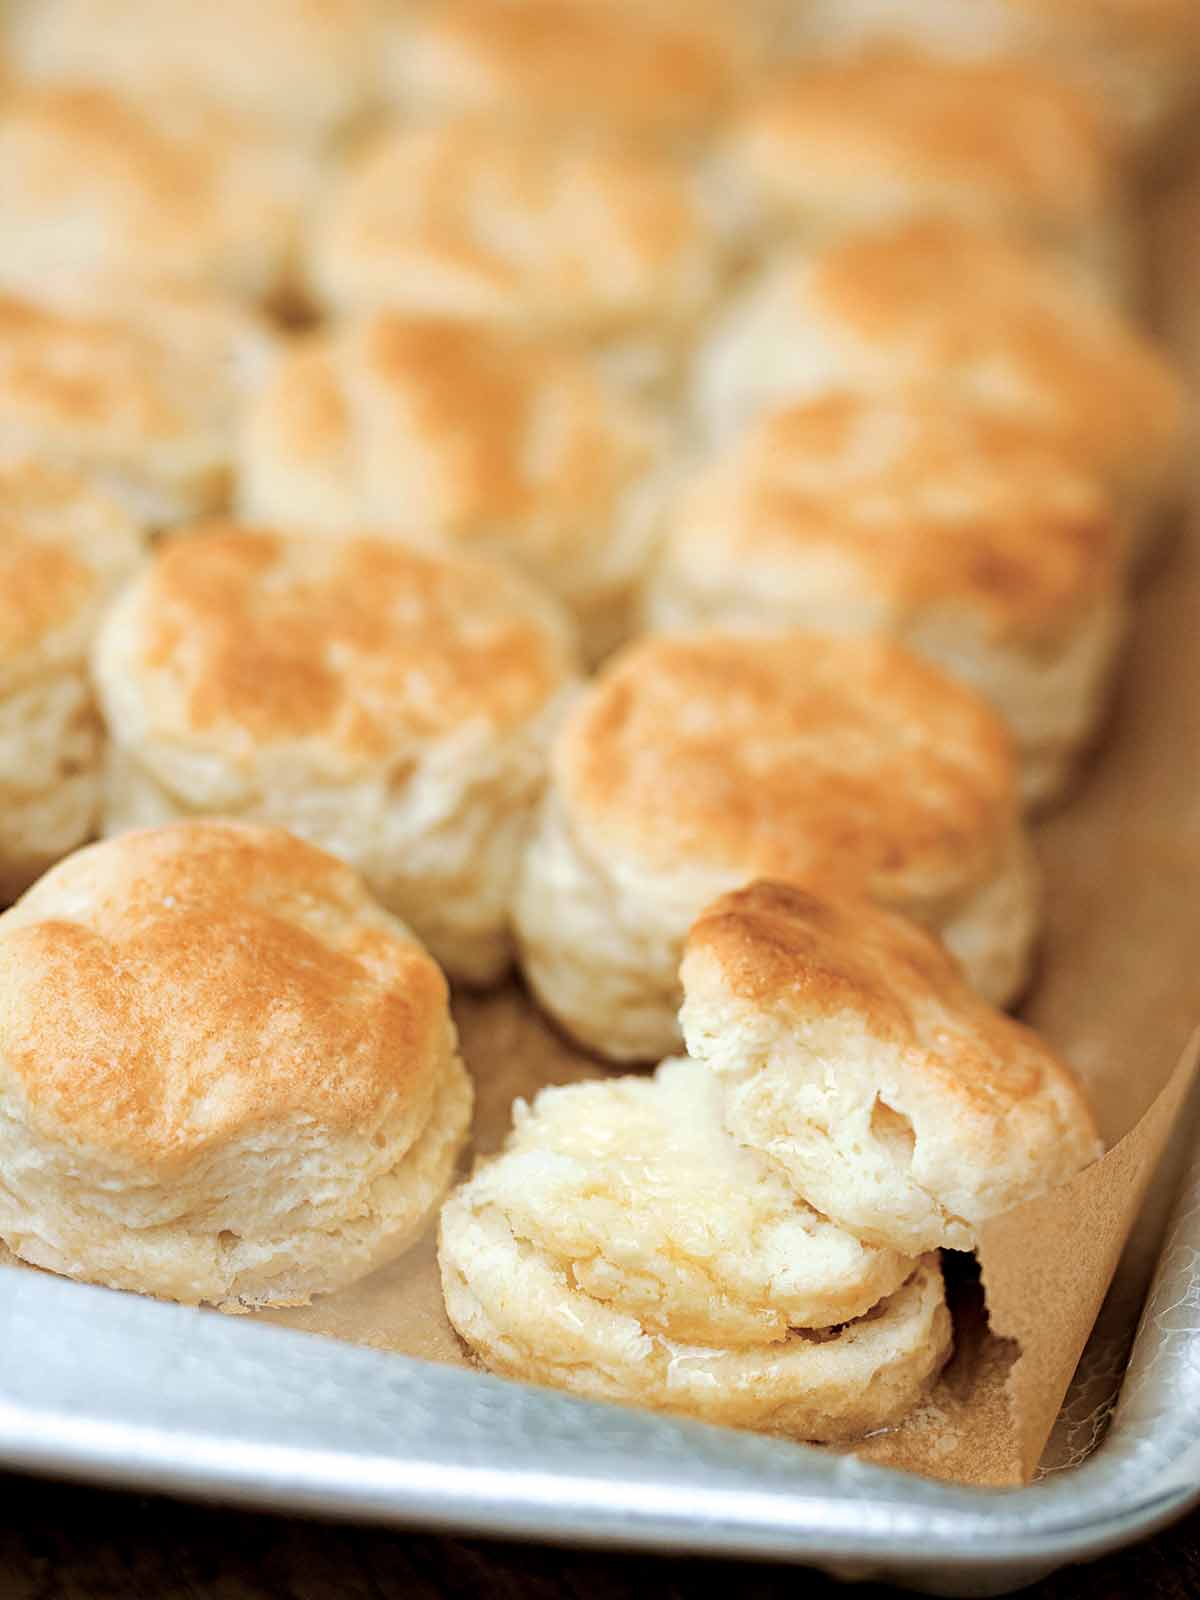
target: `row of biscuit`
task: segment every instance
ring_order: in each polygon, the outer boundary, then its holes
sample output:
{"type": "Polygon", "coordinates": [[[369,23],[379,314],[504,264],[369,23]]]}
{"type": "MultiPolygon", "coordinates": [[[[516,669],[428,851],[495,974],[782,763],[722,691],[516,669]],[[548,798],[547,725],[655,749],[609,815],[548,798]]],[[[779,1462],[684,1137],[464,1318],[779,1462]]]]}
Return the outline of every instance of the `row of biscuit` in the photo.
{"type": "MultiPolygon", "coordinates": [[[[479,562],[411,551],[398,541],[306,539],[235,524],[211,524],[164,543],[122,594],[102,631],[98,620],[112,588],[141,562],[140,526],[112,499],[50,468],[16,465],[0,476],[16,536],[7,554],[8,583],[39,601],[12,623],[11,691],[60,698],[70,685],[70,715],[36,730],[44,762],[12,761],[35,815],[61,768],[96,787],[107,763],[110,819],[249,808],[299,826],[310,790],[342,795],[337,827],[363,783],[379,808],[396,805],[426,758],[470,767],[460,726],[472,727],[490,768],[514,729],[537,726],[548,743],[549,710],[575,672],[569,624],[550,599],[479,562]],[[81,719],[88,728],[87,653],[97,630],[96,674],[112,751],[93,736],[86,761],[78,744],[81,719]],[[302,729],[308,735],[282,788],[268,773],[302,729]]],[[[626,816],[643,806],[658,845],[631,851],[629,871],[641,878],[671,836],[673,812],[693,858],[704,860],[700,826],[687,813],[738,821],[738,869],[793,872],[816,848],[802,821],[856,776],[868,811],[895,788],[893,743],[908,764],[923,756],[926,816],[960,814],[951,880],[911,898],[932,908],[990,889],[1020,830],[1020,774],[999,721],[971,692],[880,641],[878,624],[856,648],[853,624],[834,605],[814,618],[753,609],[728,580],[726,616],[694,615],[685,637],[630,646],[605,669],[557,735],[547,819],[530,852],[537,869],[571,879],[573,905],[587,899],[588,870],[567,860],[611,857],[593,788],[605,781],[626,816]],[[754,768],[739,777],[737,731],[755,730],[754,768]],[[756,829],[747,810],[753,792],[766,822],[756,829]],[[809,726],[813,748],[801,762],[798,741],[809,726]]],[[[1030,727],[1043,738],[1023,751],[1025,791],[1042,772],[1059,768],[1094,719],[1103,673],[1116,642],[1120,612],[1102,588],[1076,639],[1058,640],[1060,671],[1019,609],[1013,622],[1034,634],[1028,654],[1007,670],[1001,647],[975,649],[968,628],[913,643],[999,700],[1008,680],[1025,689],[1030,727]]],[[[409,916],[403,884],[422,874],[364,813],[377,889],[409,916]]],[[[980,985],[1001,1001],[1019,992],[1031,935],[1024,918],[1007,951],[978,957],[980,985]]],[[[5,878],[18,885],[47,863],[44,851],[21,849],[22,819],[11,795],[7,817],[19,834],[3,851],[5,878]]],[[[518,916],[536,977],[541,964],[537,893],[518,916]]],[[[60,855],[92,830],[95,800],[54,845],[60,855]]],[[[495,978],[502,959],[476,973],[459,952],[436,950],[459,977],[495,978]]],[[[13,698],[6,710],[15,739],[34,725],[13,698]]],[[[868,848],[888,857],[897,883],[911,867],[880,842],[868,848]]],[[[534,798],[544,777],[540,755],[523,790],[534,798]]],[[[911,560],[945,561],[952,538],[911,560]]],[[[506,896],[493,885],[496,927],[507,917],[506,896]]],[[[495,808],[526,812],[507,791],[495,808]]],[[[561,930],[548,934],[551,948],[570,947],[561,930]]],[[[608,826],[630,837],[635,822],[608,826]]]]}
{"type": "MultiPolygon", "coordinates": [[[[6,197],[6,247],[0,260],[0,287],[71,297],[99,282],[180,283],[253,301],[343,312],[368,305],[583,328],[659,322],[658,337],[709,314],[714,287],[749,254],[783,238],[812,241],[919,212],[1021,233],[1118,295],[1137,280],[1124,230],[1128,168],[1104,105],[1030,57],[948,61],[904,51],[902,29],[881,30],[882,47],[865,57],[789,60],[754,7],[624,6],[620,0],[465,0],[405,8],[379,0],[346,0],[332,7],[273,0],[236,26],[229,5],[187,0],[167,11],[144,0],[34,0],[12,7],[5,40],[10,69],[0,114],[0,166],[6,197]],[[404,64],[392,99],[354,90],[355,70],[390,60],[404,64]],[[309,142],[297,136],[297,114],[340,137],[309,142]],[[646,142],[647,118],[691,137],[646,142]]],[[[1173,38],[1172,67],[1195,70],[1200,31],[1181,15],[1173,38]]]]}
{"type": "MultiPolygon", "coordinates": [[[[613,1059],[651,1060],[686,1043],[697,1062],[539,1099],[510,1146],[447,1207],[442,1258],[449,1312],[467,1341],[499,1370],[812,1437],[841,1437],[895,1420],[939,1370],[949,1340],[935,1248],[970,1246],[977,1222],[1069,1175],[1097,1149],[1080,1093],[1047,1050],[974,996],[934,941],[861,897],[902,911],[943,938],[983,996],[1008,1004],[1026,982],[1038,921],[1036,877],[1021,808],[1059,792],[1098,721],[1120,637],[1130,573],[1176,485],[1183,398],[1159,356],[1112,304],[1132,292],[1119,167],[1085,101],[1029,65],[946,63],[891,53],[762,71],[771,9],[527,0],[341,8],[332,86],[253,104],[272,75],[214,67],[239,34],[212,4],[181,52],[178,15],[128,0],[16,7],[15,63],[53,82],[0,100],[7,243],[0,262],[0,441],[22,459],[2,473],[0,652],[0,887],[12,894],[99,826],[120,838],[64,862],[1,922],[0,1058],[17,1084],[12,1184],[0,1196],[0,1236],[25,1259],[129,1288],[228,1305],[292,1302],[339,1286],[402,1247],[443,1190],[470,1112],[441,988],[397,916],[460,981],[495,982],[516,953],[548,1012],[613,1059]],[[691,922],[717,897],[763,875],[807,885],[723,902],[697,929],[733,928],[712,1014],[678,966],[691,922]],[[406,120],[347,137],[379,90],[357,87],[385,60],[406,120]],[[287,828],[355,866],[384,910],[321,854],[259,827],[167,822],[219,812],[287,828]],[[627,647],[581,692],[571,613],[591,663],[646,626],[671,632],[627,647]],[[181,1017],[178,1044],[132,1045],[158,1012],[181,1017]],[[331,320],[296,334],[270,330],[262,311],[331,320]],[[226,509],[263,526],[188,519],[226,509]]],[[[256,21],[297,81],[318,64],[303,0],[275,0],[256,21]]]]}
{"type": "Polygon", "coordinates": [[[409,314],[453,316],[593,339],[649,339],[664,361],[705,325],[723,286],[764,246],[825,243],[854,228],[931,214],[1029,239],[1057,256],[1063,268],[1116,300],[1136,296],[1137,274],[1125,233],[1122,170],[1084,106],[1026,65],[961,68],[885,54],[863,62],[798,69],[760,92],[715,150],[702,157],[643,151],[620,140],[547,140],[531,132],[469,117],[384,123],[337,154],[316,158],[198,99],[133,100],[88,84],[16,85],[0,101],[0,169],[7,198],[0,289],[73,302],[113,285],[183,286],[308,315],[384,307],[409,314]],[[1042,161],[1027,155],[1031,136],[1044,140],[1042,161]]]}
{"type": "Polygon", "coordinates": [[[658,411],[573,350],[465,323],[370,315],[303,338],[272,362],[270,337],[242,312],[182,293],[108,305],[85,317],[10,300],[0,305],[0,434],[7,449],[96,479],[149,526],[178,522],[236,499],[249,517],[333,536],[362,528],[513,561],[568,603],[593,658],[634,627],[640,608],[656,626],[764,619],[786,626],[886,628],[972,679],[1008,714],[1028,759],[1030,795],[1052,795],[1093,722],[1117,636],[1125,564],[1146,545],[1178,468],[1182,397],[1157,354],[1112,315],[1074,299],[1036,260],[974,233],[922,224],[873,233],[774,267],[746,293],[701,352],[699,393],[729,443],[690,463],[658,411]],[[1068,700],[1052,728],[1039,701],[1050,661],[1068,700]],[[771,404],[783,409],[738,435],[733,419],[771,404]]]}
{"type": "Polygon", "coordinates": [[[1052,75],[1097,99],[1126,143],[1160,140],[1195,99],[1199,42],[1191,0],[980,0],[965,9],[953,0],[548,0],[263,0],[249,13],[235,0],[177,0],[168,10],[149,0],[7,0],[6,46],[14,71],[37,81],[87,81],[128,94],[201,95],[239,115],[255,117],[297,146],[341,139],[381,107],[480,114],[556,131],[584,128],[666,140],[704,138],[751,91],[766,65],[786,57],[847,56],[884,42],[966,64],[1009,57],[1044,62],[1052,75]]]}
{"type": "MultiPolygon", "coordinates": [[[[889,635],[984,694],[1015,731],[1025,799],[1040,803],[1061,790],[1099,717],[1119,641],[1136,523],[1144,542],[1171,484],[1183,406],[1158,355],[1110,317],[1049,315],[1016,328],[971,285],[975,325],[953,301],[954,274],[937,275],[938,250],[908,230],[862,236],[815,256],[804,271],[825,271],[825,297],[850,291],[865,267],[897,327],[869,324],[873,338],[844,346],[854,382],[766,413],[709,455],[681,464],[657,410],[598,371],[578,352],[465,325],[369,316],[308,337],[276,361],[241,313],[181,295],[90,318],[8,302],[0,311],[0,434],[14,451],[38,458],[35,472],[17,465],[9,492],[11,563],[43,565],[55,534],[48,504],[62,494],[64,538],[76,517],[69,483],[36,485],[37,475],[78,473],[114,503],[94,513],[149,529],[222,505],[231,487],[251,518],[329,548],[305,558],[334,572],[346,535],[370,527],[434,555],[494,556],[518,567],[572,611],[592,660],[646,620],[650,627],[889,635]],[[892,389],[901,350],[931,376],[892,389]],[[1008,402],[1011,393],[1056,408],[1046,424],[1008,402]],[[1020,360],[1031,325],[1038,335],[1026,370],[1020,360]],[[919,276],[910,293],[885,277],[919,276]]],[[[797,336],[790,342],[782,314],[735,315],[714,345],[717,368],[739,368],[758,391],[793,358],[802,366],[838,327],[806,277],[816,308],[793,297],[797,336]]],[[[191,739],[200,766],[172,791],[183,811],[235,804],[237,785],[207,783],[206,763],[247,764],[245,728],[123,733],[110,705],[118,746],[191,739]]],[[[43,645],[25,624],[13,643],[13,681],[83,680],[89,627],[74,623],[70,656],[50,631],[43,645]]],[[[264,731],[254,697],[272,666],[272,623],[264,620],[240,640],[244,654],[259,640],[263,669],[241,679],[245,703],[226,706],[226,719],[264,731]]],[[[1036,275],[1040,264],[972,235],[954,235],[953,252],[1036,275]]],[[[3,876],[12,884],[44,865],[47,851],[5,846],[3,876]]],[[[171,542],[154,559],[152,574],[203,564],[207,543],[191,556],[171,542]]],[[[314,612],[311,644],[335,650],[337,600],[329,589],[325,625],[314,612]]],[[[98,595],[84,596],[75,575],[60,603],[96,620],[98,595]]],[[[63,719],[60,765],[80,766],[75,720],[63,719]]],[[[85,807],[54,853],[86,838],[95,815],[85,807]]],[[[362,670],[385,670],[390,636],[382,634],[362,670]]],[[[154,676],[154,660],[130,657],[133,680],[154,676]]],[[[256,604],[252,582],[226,613],[256,604]]],[[[705,391],[726,398],[734,388],[728,375],[705,391]]],[[[18,785],[38,800],[31,772],[18,785]]]]}
{"type": "Polygon", "coordinates": [[[570,626],[550,598],[505,569],[365,538],[330,542],[220,523],[167,541],[144,563],[137,528],[109,500],[45,469],[22,466],[0,475],[0,488],[24,535],[6,573],[26,604],[12,616],[12,678],[3,704],[13,746],[3,819],[7,880],[17,888],[90,833],[97,813],[107,834],[188,815],[233,814],[292,829],[353,862],[387,907],[413,926],[455,979],[490,984],[508,969],[514,925],[527,973],[548,1009],[589,1045],[619,1058],[651,1058],[674,1046],[678,950],[690,919],[716,894],[758,874],[849,883],[937,928],[995,1003],[1014,1000],[1028,975],[1038,921],[1036,885],[1011,745],[1002,722],[975,693],[887,639],[710,629],[646,639],[623,650],[581,694],[570,626]],[[105,753],[90,713],[89,665],[110,740],[105,753]],[[105,611],[106,590],[124,578],[118,597],[105,611]]]}

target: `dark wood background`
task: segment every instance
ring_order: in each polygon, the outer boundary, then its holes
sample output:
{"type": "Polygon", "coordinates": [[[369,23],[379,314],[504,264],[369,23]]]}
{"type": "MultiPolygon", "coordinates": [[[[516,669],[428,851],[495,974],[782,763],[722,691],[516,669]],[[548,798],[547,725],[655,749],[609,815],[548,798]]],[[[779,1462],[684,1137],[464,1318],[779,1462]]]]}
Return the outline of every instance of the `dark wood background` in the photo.
{"type": "MultiPolygon", "coordinates": [[[[344,1600],[628,1600],[644,1596],[672,1600],[722,1595],[730,1600],[767,1600],[790,1593],[812,1600],[875,1600],[898,1592],[873,1585],[845,1587],[810,1572],[775,1566],[602,1554],[431,1537],[270,1517],[0,1475],[0,1600],[344,1600]]],[[[1200,1517],[1199,1512],[1149,1543],[1056,1576],[1024,1593],[1040,1600],[1193,1600],[1200,1595],[1200,1517]]]]}

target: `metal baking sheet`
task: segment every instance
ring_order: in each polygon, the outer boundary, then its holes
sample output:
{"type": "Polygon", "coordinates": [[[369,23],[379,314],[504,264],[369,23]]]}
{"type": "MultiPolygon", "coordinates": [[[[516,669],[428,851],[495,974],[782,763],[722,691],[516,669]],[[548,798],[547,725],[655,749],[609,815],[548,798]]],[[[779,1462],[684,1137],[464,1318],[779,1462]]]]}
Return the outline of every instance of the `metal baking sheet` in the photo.
{"type": "MultiPolygon", "coordinates": [[[[846,1577],[887,1579],[940,1595],[1007,1593],[1058,1567],[1145,1537],[1200,1501],[1200,1162],[1192,1104],[1081,1364],[1038,1482],[1022,1490],[988,1491],[934,1483],[812,1448],[589,1402],[484,1375],[72,1283],[36,1271],[0,1266],[0,1466],[288,1511],[458,1532],[807,1563],[846,1577]]],[[[1125,1063],[1146,1018],[1131,1014],[1121,1049],[1097,1040],[1095,1049],[1125,1063]]],[[[1172,259],[1190,264],[1200,222],[1197,211],[1172,259]]],[[[1195,302],[1190,269],[1171,275],[1190,306],[1195,302]]],[[[1200,365],[1200,329],[1192,329],[1189,368],[1200,365]]]]}
{"type": "MultiPolygon", "coordinates": [[[[1154,1531],[1200,1500],[1200,1165],[1194,1097],[1174,1143],[1174,1208],[1114,1409],[1096,1395],[1097,1415],[1112,1420],[1088,1459],[1020,1490],[986,1491],[934,1483],[808,1447],[579,1400],[547,1390],[69,1282],[27,1269],[0,1267],[0,1463],[33,1472],[283,1510],[477,1534],[809,1563],[844,1577],[886,1579],[939,1595],[988,1595],[1008,1592],[1065,1563],[1095,1556],[1154,1531]]],[[[1128,1312],[1102,1318],[1096,1337],[1106,1346],[1133,1327],[1128,1312]]],[[[1135,1277],[1146,1246],[1142,1237],[1124,1267],[1135,1277]]],[[[1088,1351],[1080,1381],[1095,1388],[1088,1351]]]]}

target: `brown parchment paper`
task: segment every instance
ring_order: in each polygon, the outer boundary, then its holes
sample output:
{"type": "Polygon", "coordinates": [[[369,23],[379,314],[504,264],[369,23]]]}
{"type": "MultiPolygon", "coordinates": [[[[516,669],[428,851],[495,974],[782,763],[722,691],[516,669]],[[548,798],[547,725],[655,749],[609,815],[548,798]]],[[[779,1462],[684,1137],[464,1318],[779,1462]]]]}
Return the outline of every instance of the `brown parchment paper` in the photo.
{"type": "MultiPolygon", "coordinates": [[[[986,1226],[980,1238],[978,1281],[955,1288],[957,1355],[931,1397],[904,1425],[857,1448],[868,1459],[966,1483],[1015,1485],[1032,1475],[1161,1153],[1195,1077],[1195,1051],[1184,1048],[1200,1014],[1200,468],[1181,528],[1140,591],[1132,636],[1105,737],[1071,802],[1036,829],[1046,880],[1047,927],[1040,972],[1024,1013],[1075,1065],[1089,1084],[1110,1153],[1064,1188],[986,1226]]],[[[566,1046],[514,986],[492,996],[460,998],[456,1005],[465,1053],[478,1085],[475,1151],[495,1150],[508,1130],[511,1101],[547,1085],[604,1075],[606,1069],[566,1046]]],[[[272,1322],[441,1362],[468,1363],[443,1312],[431,1235],[406,1257],[350,1290],[305,1308],[265,1314],[272,1322]]],[[[1192,264],[1200,259],[1200,178],[1146,216],[1161,328],[1185,370],[1200,375],[1200,288],[1192,305],[1192,264]]]]}

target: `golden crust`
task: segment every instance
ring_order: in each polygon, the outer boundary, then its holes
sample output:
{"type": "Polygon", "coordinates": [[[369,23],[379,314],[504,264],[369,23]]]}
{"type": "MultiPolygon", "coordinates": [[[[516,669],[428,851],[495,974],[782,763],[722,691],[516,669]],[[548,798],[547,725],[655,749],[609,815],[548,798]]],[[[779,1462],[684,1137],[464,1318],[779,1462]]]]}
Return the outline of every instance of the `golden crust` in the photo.
{"type": "Polygon", "coordinates": [[[137,688],[155,734],[230,753],[278,741],[318,740],[341,763],[373,763],[476,720],[504,730],[536,714],[570,674],[570,644],[551,606],[515,576],[487,564],[420,555],[388,540],[354,539],[330,543],[231,524],[215,524],[164,545],[138,581],[120,617],[118,644],[130,650],[139,674],[137,688]]]}
{"type": "Polygon", "coordinates": [[[433,8],[406,36],[396,62],[397,94],[420,106],[531,123],[540,128],[588,129],[646,138],[671,138],[701,133],[727,107],[749,71],[760,37],[746,8],[722,7],[613,6],[600,0],[452,0],[433,8]]]}
{"type": "Polygon", "coordinates": [[[555,747],[554,768],[575,833],[617,857],[671,873],[690,863],[808,881],[829,880],[853,890],[938,905],[993,877],[1016,824],[1018,805],[1013,755],[1004,726],[980,699],[889,641],[782,634],[743,635],[713,632],[646,639],[622,651],[575,707],[555,747]]]}
{"type": "Polygon", "coordinates": [[[930,1050],[929,1067],[949,1089],[995,1107],[1029,1097],[1046,1074],[1072,1077],[1031,1030],[988,1005],[966,984],[959,966],[936,938],[904,916],[865,901],[836,899],[793,884],[763,879],[719,898],[692,924],[685,950],[685,981],[689,997],[702,1005],[716,995],[785,1013],[793,1021],[854,1011],[876,1038],[907,1048],[930,1050]],[[954,1031],[947,1031],[946,1013],[955,1018],[954,1031]]]}
{"type": "Polygon", "coordinates": [[[248,422],[244,490],[250,511],[304,522],[329,530],[350,523],[485,552],[501,543],[511,555],[526,554],[531,568],[577,544],[589,527],[606,527],[631,484],[655,465],[663,446],[663,428],[649,409],[603,378],[595,365],[572,351],[471,325],[378,313],[349,321],[294,347],[257,398],[248,422]]]}
{"type": "Polygon", "coordinates": [[[956,62],[887,50],[846,59],[805,65],[767,87],[748,106],[731,131],[728,145],[742,183],[748,182],[770,210],[836,213],[865,190],[877,194],[884,211],[891,196],[906,196],[913,207],[1059,224],[1085,221],[1103,214],[1114,200],[1114,152],[1087,96],[1031,61],[956,62]]]}
{"type": "Polygon", "coordinates": [[[961,969],[935,938],[903,917],[862,901],[820,897],[793,885],[762,881],[721,897],[692,925],[680,970],[686,999],[681,1017],[689,1046],[726,1079],[726,1124],[745,1143],[751,1126],[781,1156],[796,1141],[789,1173],[812,1203],[863,1236],[907,1249],[939,1243],[964,1248],[977,1221],[1068,1178],[1102,1149],[1082,1087],[1070,1068],[1030,1029],[990,1007],[968,984],[961,969]],[[916,1143],[897,1171],[916,1186],[922,1205],[940,1205],[947,1233],[906,1232],[903,1210],[868,1226],[851,1178],[854,1166],[871,1158],[854,1140],[860,1114],[871,1116],[870,1139],[897,1155],[914,1132],[916,1143]],[[818,1130],[828,1122],[827,1139],[845,1138],[852,1165],[846,1169],[845,1211],[828,1207],[828,1187],[837,1171],[830,1148],[815,1161],[801,1153],[801,1123],[818,1130]],[[809,1085],[821,1077],[845,1097],[839,1114],[819,1105],[809,1085]],[[762,1028],[779,1029],[772,1047],[764,1051],[762,1028]],[[929,1167],[927,1140],[942,1151],[929,1167]],[[926,1181],[938,1169],[941,1183],[926,1181]]]}
{"type": "Polygon", "coordinates": [[[114,1169],[172,1169],[259,1126],[310,1119],[333,1129],[351,1129],[388,1107],[428,1097],[444,1059],[448,991],[439,969],[403,928],[379,909],[350,868],[280,830],[216,821],[195,821],[128,835],[81,851],[50,871],[0,922],[0,1071],[38,1136],[105,1153],[114,1169]]]}
{"type": "Polygon", "coordinates": [[[129,297],[107,302],[89,316],[40,308],[26,301],[0,296],[0,445],[54,465],[80,470],[112,487],[115,493],[168,516],[198,512],[221,504],[227,491],[233,447],[233,417],[251,370],[264,362],[270,339],[256,319],[220,301],[182,296],[129,297]]]}
{"type": "Polygon", "coordinates": [[[679,326],[705,306],[715,287],[710,233],[683,174],[671,164],[625,150],[532,139],[467,121],[382,131],[349,166],[316,233],[310,272],[317,297],[342,308],[380,306],[427,315],[465,317],[533,328],[602,333],[648,323],[679,326]]]}
{"type": "Polygon", "coordinates": [[[268,137],[262,128],[207,102],[178,97],[131,101],[104,90],[69,85],[23,88],[0,106],[0,179],[6,200],[1,224],[0,285],[13,292],[79,298],[93,281],[181,284],[262,300],[278,290],[291,269],[302,213],[316,179],[306,159],[268,137]]]}
{"type": "Polygon", "coordinates": [[[727,451],[688,480],[670,512],[659,582],[717,593],[754,568],[788,591],[819,593],[819,573],[836,572],[834,595],[878,600],[898,626],[938,603],[968,608],[981,617],[986,632],[997,638],[1056,646],[1118,583],[1120,537],[1108,495],[1045,432],[1018,419],[955,409],[921,393],[877,398],[839,391],[762,417],[727,451]]]}
{"type": "Polygon", "coordinates": [[[851,238],[814,259],[809,292],[815,315],[847,350],[847,378],[895,386],[928,381],[945,386],[990,410],[1015,412],[1052,430],[1085,463],[1119,484],[1162,473],[1178,446],[1183,410],[1182,388],[1155,347],[1111,309],[1081,293],[1079,283],[1022,246],[954,223],[927,221],[900,225],[851,238]]]}

